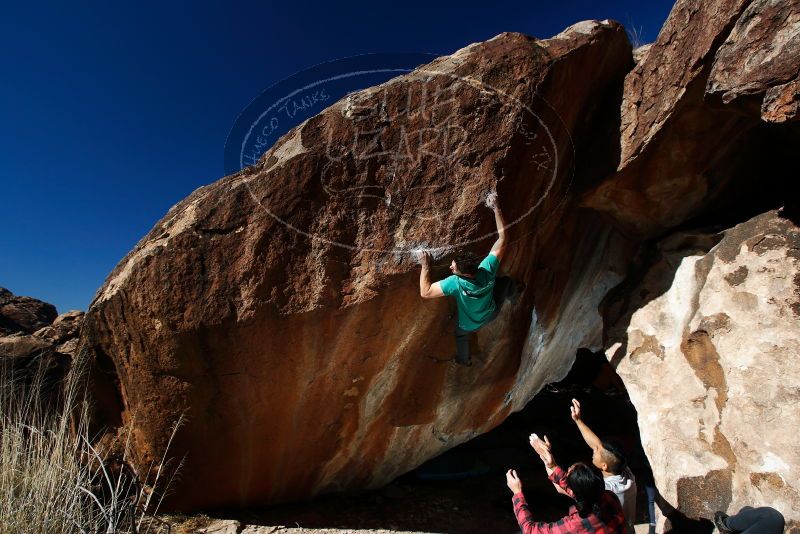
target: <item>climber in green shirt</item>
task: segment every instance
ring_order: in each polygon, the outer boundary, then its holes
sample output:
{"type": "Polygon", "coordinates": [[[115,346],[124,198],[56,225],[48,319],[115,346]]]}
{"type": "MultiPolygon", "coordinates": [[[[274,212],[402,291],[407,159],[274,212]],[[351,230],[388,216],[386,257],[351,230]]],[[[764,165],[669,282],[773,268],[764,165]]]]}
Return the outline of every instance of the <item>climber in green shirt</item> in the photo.
{"type": "Polygon", "coordinates": [[[505,248],[505,222],[497,200],[497,193],[491,193],[486,200],[486,205],[494,211],[498,237],[487,256],[481,260],[474,252],[466,251],[457,254],[449,267],[454,274],[436,283],[430,283],[430,271],[431,257],[427,251],[423,251],[420,256],[421,269],[420,282],[420,293],[423,298],[433,298],[447,296],[454,296],[458,309],[458,319],[456,327],[456,362],[469,367],[471,363],[469,352],[469,335],[497,317],[500,307],[506,298],[516,294],[518,288],[508,276],[496,277],[505,248]]]}

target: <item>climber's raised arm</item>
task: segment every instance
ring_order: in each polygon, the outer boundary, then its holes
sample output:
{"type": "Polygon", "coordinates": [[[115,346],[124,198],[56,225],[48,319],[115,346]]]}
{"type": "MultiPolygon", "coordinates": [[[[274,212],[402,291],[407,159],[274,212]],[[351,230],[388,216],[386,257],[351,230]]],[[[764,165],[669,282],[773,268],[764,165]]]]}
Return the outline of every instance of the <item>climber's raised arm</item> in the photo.
{"type": "Polygon", "coordinates": [[[421,251],[418,256],[421,265],[420,284],[420,295],[424,298],[430,298],[443,297],[444,295],[439,282],[431,284],[430,279],[430,269],[431,255],[426,251],[421,251]]]}
{"type": "Polygon", "coordinates": [[[505,241],[506,237],[505,226],[505,221],[497,199],[497,193],[493,192],[487,196],[486,205],[493,210],[495,217],[496,225],[498,234],[498,238],[492,246],[490,253],[494,255],[501,262],[505,249],[505,241]]]}
{"type": "Polygon", "coordinates": [[[602,442],[596,434],[583,422],[580,403],[576,399],[572,399],[572,404],[570,407],[571,417],[576,424],[584,440],[589,447],[593,449],[600,449],[603,447],[602,442]]]}

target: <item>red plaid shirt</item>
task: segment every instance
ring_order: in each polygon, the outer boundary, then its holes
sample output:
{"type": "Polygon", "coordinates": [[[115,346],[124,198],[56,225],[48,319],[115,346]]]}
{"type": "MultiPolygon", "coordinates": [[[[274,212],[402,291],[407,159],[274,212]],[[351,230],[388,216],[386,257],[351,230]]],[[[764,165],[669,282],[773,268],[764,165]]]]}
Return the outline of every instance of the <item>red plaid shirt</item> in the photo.
{"type": "MultiPolygon", "coordinates": [[[[518,522],[524,534],[583,534],[587,533],[610,534],[624,533],[626,525],[623,511],[617,497],[612,491],[604,490],[599,503],[600,509],[600,514],[591,514],[583,518],[579,514],[575,506],[571,506],[568,515],[558,521],[550,523],[538,522],[533,520],[525,498],[522,492],[516,493],[513,498],[514,511],[518,522]]],[[[557,484],[571,494],[566,482],[566,473],[561,468],[556,466],[549,478],[553,483],[557,484]]]]}

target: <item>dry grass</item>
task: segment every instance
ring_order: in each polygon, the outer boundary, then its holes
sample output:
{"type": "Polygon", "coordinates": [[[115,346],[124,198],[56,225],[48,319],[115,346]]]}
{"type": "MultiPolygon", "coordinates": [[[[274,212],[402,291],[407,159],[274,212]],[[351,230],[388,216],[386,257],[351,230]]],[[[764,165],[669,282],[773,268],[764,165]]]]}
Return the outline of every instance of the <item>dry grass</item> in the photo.
{"type": "Polygon", "coordinates": [[[642,25],[636,26],[632,20],[629,15],[628,20],[628,24],[626,30],[633,49],[635,49],[647,44],[644,38],[644,30],[642,25]]]}
{"type": "MultiPolygon", "coordinates": [[[[124,470],[111,470],[105,458],[93,446],[87,423],[89,407],[84,394],[86,357],[77,357],[63,383],[60,402],[54,403],[46,395],[44,366],[40,364],[31,376],[13,372],[7,362],[0,361],[0,533],[59,533],[63,532],[104,533],[128,532],[133,533],[156,532],[163,530],[155,517],[169,483],[165,480],[166,466],[164,461],[150,469],[145,477],[137,477],[124,470]],[[142,486],[137,479],[152,480],[152,487],[142,486]]],[[[122,459],[123,465],[129,454],[129,437],[128,433],[122,459]]]]}

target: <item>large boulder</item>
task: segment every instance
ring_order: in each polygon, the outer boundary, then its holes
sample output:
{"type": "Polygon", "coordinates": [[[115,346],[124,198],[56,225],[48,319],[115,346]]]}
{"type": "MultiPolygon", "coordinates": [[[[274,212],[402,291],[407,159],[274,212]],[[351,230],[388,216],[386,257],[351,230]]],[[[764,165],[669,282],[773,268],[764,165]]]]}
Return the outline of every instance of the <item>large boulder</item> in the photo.
{"type": "Polygon", "coordinates": [[[582,200],[584,205],[608,214],[627,234],[641,239],[661,236],[679,224],[710,211],[717,213],[736,210],[739,216],[749,202],[752,208],[749,216],[778,205],[775,200],[785,198],[786,182],[778,178],[791,171],[789,164],[800,136],[797,128],[771,128],[771,123],[795,124],[798,94],[797,78],[800,61],[800,2],[796,0],[677,0],[658,37],[626,78],[621,112],[620,159],[617,170],[582,200]]]}
{"type": "Polygon", "coordinates": [[[187,414],[167,454],[186,460],[169,504],[182,509],[303,499],[324,492],[379,486],[447,449],[499,424],[513,410],[521,408],[542,385],[566,374],[577,347],[602,345],[602,321],[596,308],[608,288],[620,281],[627,242],[595,217],[576,210],[574,199],[617,166],[613,156],[595,151],[598,113],[612,108],[633,58],[623,27],[612,21],[584,21],[545,41],[512,32],[472,45],[377,86],[347,96],[287,133],[253,166],[198,190],[172,208],[114,269],[90,305],[82,338],[102,372],[96,374],[94,386],[108,401],[99,417],[111,434],[131,429],[135,462],[145,468],[165,455],[173,423],[187,414]],[[428,248],[436,258],[435,278],[445,277],[452,252],[467,248],[486,254],[493,240],[494,218],[482,204],[486,194],[496,188],[508,220],[511,245],[500,269],[528,285],[522,296],[473,339],[481,365],[467,370],[446,362],[454,353],[452,310],[445,299],[424,301],[419,296],[415,249],[428,248]]]}
{"type": "MultiPolygon", "coordinates": [[[[800,368],[795,360],[800,348],[800,228],[791,220],[772,210],[722,232],[677,233],[660,242],[641,278],[622,288],[607,302],[608,354],[625,383],[638,412],[641,435],[661,495],[678,510],[677,518],[710,518],[716,510],[738,511],[743,506],[773,506],[800,528],[800,449],[794,424],[800,417],[800,368]]],[[[684,532],[673,523],[674,532],[684,532]]]]}

